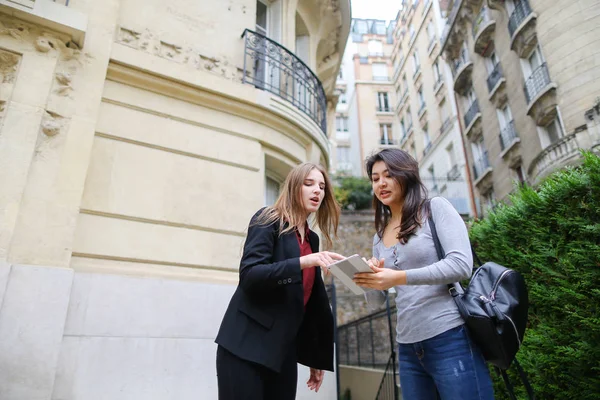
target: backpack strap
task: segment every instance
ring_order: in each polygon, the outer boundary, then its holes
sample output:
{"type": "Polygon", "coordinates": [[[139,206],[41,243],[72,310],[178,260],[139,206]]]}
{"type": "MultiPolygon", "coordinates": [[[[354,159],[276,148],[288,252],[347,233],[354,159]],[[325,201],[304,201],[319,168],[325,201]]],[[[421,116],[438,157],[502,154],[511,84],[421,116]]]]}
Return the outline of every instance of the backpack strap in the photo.
{"type": "Polygon", "coordinates": [[[498,368],[497,371],[501,374],[510,398],[512,400],[517,400],[517,398],[514,392],[514,388],[506,372],[506,370],[502,370],[498,368]]]}
{"type": "Polygon", "coordinates": [[[535,400],[535,395],[530,383],[525,372],[516,358],[513,361],[516,366],[520,376],[522,382],[528,394],[529,399],[531,400],[535,400]]]}

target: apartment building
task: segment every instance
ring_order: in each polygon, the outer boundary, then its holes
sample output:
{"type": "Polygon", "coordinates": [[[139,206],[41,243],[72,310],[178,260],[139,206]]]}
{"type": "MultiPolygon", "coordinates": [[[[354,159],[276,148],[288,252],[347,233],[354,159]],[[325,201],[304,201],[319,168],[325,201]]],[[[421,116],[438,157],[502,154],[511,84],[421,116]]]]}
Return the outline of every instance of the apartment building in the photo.
{"type": "MultiPolygon", "coordinates": [[[[58,399],[114,400],[217,399],[214,337],[238,281],[241,250],[250,216],[276,196],[279,184],[297,163],[308,161],[330,166],[329,131],[335,125],[335,83],[350,28],[350,0],[247,0],[161,1],[129,0],[0,0],[0,267],[0,396],[3,400],[58,399]]],[[[297,399],[336,399],[336,376],[328,372],[318,395],[299,383],[297,399]]],[[[309,371],[301,366],[298,382],[307,382],[309,371]]]]}
{"type": "Polygon", "coordinates": [[[439,1],[427,1],[411,0],[403,2],[403,6],[396,19],[394,35],[395,41],[392,59],[394,68],[393,76],[395,104],[394,112],[397,122],[395,130],[398,134],[399,146],[413,155],[420,165],[420,174],[432,197],[439,195],[448,198],[460,214],[467,217],[476,215],[476,205],[473,199],[460,126],[454,94],[452,90],[452,77],[449,67],[441,55],[441,46],[440,39],[445,23],[439,1]]]}
{"type": "Polygon", "coordinates": [[[378,149],[398,145],[399,135],[394,131],[395,119],[393,109],[395,98],[392,81],[392,66],[391,59],[393,47],[393,25],[387,24],[385,20],[362,19],[352,19],[349,37],[342,63],[341,73],[336,82],[339,99],[336,111],[336,128],[330,139],[332,143],[332,169],[333,173],[360,176],[365,174],[363,165],[366,157],[378,149]]]}
{"type": "Polygon", "coordinates": [[[593,125],[600,99],[600,3],[594,1],[494,0],[456,0],[448,2],[448,20],[442,37],[442,50],[452,69],[453,89],[458,97],[458,107],[472,176],[473,186],[485,209],[504,199],[521,183],[537,184],[554,171],[567,165],[577,165],[580,159],[580,149],[598,149],[600,139],[593,125]]]}

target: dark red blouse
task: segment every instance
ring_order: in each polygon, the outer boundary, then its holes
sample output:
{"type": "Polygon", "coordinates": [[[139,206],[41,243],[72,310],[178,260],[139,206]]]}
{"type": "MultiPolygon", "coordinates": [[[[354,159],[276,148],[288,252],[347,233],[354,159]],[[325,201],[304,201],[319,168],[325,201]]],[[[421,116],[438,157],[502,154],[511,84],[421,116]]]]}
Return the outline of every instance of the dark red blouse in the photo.
{"type": "MultiPolygon", "coordinates": [[[[310,297],[314,283],[315,279],[316,269],[313,267],[309,268],[302,269],[303,280],[304,298],[304,304],[305,308],[310,297]]],[[[296,232],[297,238],[300,249],[300,257],[307,255],[312,254],[311,246],[309,240],[309,235],[310,231],[307,224],[305,229],[304,240],[303,242],[299,231],[297,229],[296,232]]]]}

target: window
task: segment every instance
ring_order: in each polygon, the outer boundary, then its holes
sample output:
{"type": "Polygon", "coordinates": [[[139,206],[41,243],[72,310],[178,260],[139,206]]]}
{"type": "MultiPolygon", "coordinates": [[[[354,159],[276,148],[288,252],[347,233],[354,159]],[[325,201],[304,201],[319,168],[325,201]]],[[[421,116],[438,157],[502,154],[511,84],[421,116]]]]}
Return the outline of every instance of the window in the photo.
{"type": "Polygon", "coordinates": [[[373,80],[378,81],[387,81],[388,79],[388,68],[386,63],[372,63],[372,68],[373,80]]]}
{"type": "Polygon", "coordinates": [[[386,92],[378,92],[377,95],[377,110],[380,111],[385,112],[389,112],[390,110],[388,100],[388,93],[386,92]]]}
{"type": "Polygon", "coordinates": [[[349,152],[350,148],[348,147],[339,147],[338,145],[337,150],[337,163],[340,164],[344,164],[349,162],[349,152]]]}
{"type": "Polygon", "coordinates": [[[522,165],[520,164],[514,168],[510,169],[512,170],[513,181],[514,181],[520,185],[522,185],[526,183],[526,175],[522,165]]]}
{"type": "Polygon", "coordinates": [[[489,57],[485,58],[486,68],[488,72],[488,75],[491,75],[496,67],[498,65],[499,61],[494,51],[489,57]]]}
{"type": "Polygon", "coordinates": [[[417,156],[416,148],[415,143],[412,143],[411,146],[411,154],[416,161],[418,157],[417,156]]]}
{"type": "Polygon", "coordinates": [[[419,70],[420,68],[420,63],[418,53],[415,49],[415,51],[412,58],[413,60],[413,67],[415,75],[419,70]]]}
{"type": "Polygon", "coordinates": [[[336,118],[336,130],[339,131],[348,131],[348,119],[347,117],[339,116],[337,117],[336,118]]]}
{"type": "Polygon", "coordinates": [[[392,125],[390,124],[380,124],[380,129],[381,139],[380,143],[383,145],[391,145],[393,144],[392,131],[392,125]]]}
{"type": "Polygon", "coordinates": [[[407,93],[408,91],[408,84],[407,79],[405,74],[402,79],[402,87],[404,88],[404,92],[407,93]]]}
{"type": "Polygon", "coordinates": [[[411,43],[415,36],[415,31],[413,23],[412,25],[411,23],[409,27],[409,32],[410,41],[411,43]]]}
{"type": "Polygon", "coordinates": [[[402,118],[400,122],[400,126],[402,134],[402,139],[405,139],[407,135],[407,130],[404,117],[402,118]]]}
{"type": "Polygon", "coordinates": [[[423,93],[423,89],[421,88],[419,88],[418,93],[418,97],[420,108],[420,110],[423,110],[425,107],[425,101],[423,93]]]}
{"type": "Polygon", "coordinates": [[[492,188],[488,192],[483,195],[483,203],[486,210],[491,210],[495,207],[496,203],[497,203],[495,194],[492,188]]]}
{"type": "Polygon", "coordinates": [[[449,176],[450,176],[454,177],[458,171],[456,157],[454,149],[454,145],[452,143],[446,147],[446,151],[448,163],[450,171],[449,176]]]}
{"type": "Polygon", "coordinates": [[[521,61],[521,65],[524,76],[526,82],[530,78],[533,73],[542,65],[544,61],[539,46],[532,51],[532,52],[527,59],[521,61]]]}
{"type": "Polygon", "coordinates": [[[410,107],[408,107],[406,113],[406,118],[408,129],[409,131],[411,128],[413,123],[412,119],[412,115],[411,112],[410,107]]]}
{"type": "MultiPolygon", "coordinates": [[[[431,186],[431,190],[434,192],[438,192],[438,187],[435,174],[435,169],[433,163],[428,169],[429,174],[430,176],[431,186]]],[[[438,193],[433,193],[436,194],[438,193]]]]}
{"type": "Polygon", "coordinates": [[[369,40],[368,45],[368,47],[369,55],[374,56],[379,56],[379,57],[383,56],[383,44],[381,41],[377,40],[369,40]]]}
{"type": "Polygon", "coordinates": [[[339,102],[342,104],[346,104],[347,103],[346,92],[344,91],[343,90],[340,94],[339,98],[339,102]]]}
{"type": "Polygon", "coordinates": [[[340,68],[339,72],[338,79],[342,80],[343,78],[343,64],[340,68]]]}
{"type": "Polygon", "coordinates": [[[280,186],[279,182],[271,178],[267,177],[266,179],[265,200],[265,205],[269,206],[275,204],[279,194],[280,186]]]}
{"type": "Polygon", "coordinates": [[[477,179],[482,176],[484,171],[490,166],[487,159],[487,152],[484,145],[483,137],[480,137],[478,141],[471,144],[474,162],[473,165],[475,174],[474,178],[477,179]]]}
{"type": "Polygon", "coordinates": [[[427,26],[427,33],[430,45],[435,39],[435,29],[432,21],[431,20],[427,26]]]}
{"type": "Polygon", "coordinates": [[[441,78],[442,78],[439,67],[439,64],[437,60],[433,65],[433,72],[435,84],[436,88],[438,84],[440,81],[441,83],[441,78]]]}
{"type": "Polygon", "coordinates": [[[539,129],[542,133],[540,140],[542,148],[544,148],[558,141],[564,135],[560,121],[558,115],[557,115],[550,124],[546,126],[539,129]]]}
{"type": "Polygon", "coordinates": [[[267,36],[268,29],[267,25],[268,17],[268,10],[267,5],[260,1],[256,1],[256,31],[260,34],[267,36]]]}
{"type": "Polygon", "coordinates": [[[445,125],[449,123],[450,114],[449,116],[448,102],[444,99],[440,105],[440,115],[442,124],[442,133],[446,130],[447,126],[445,125]]]}

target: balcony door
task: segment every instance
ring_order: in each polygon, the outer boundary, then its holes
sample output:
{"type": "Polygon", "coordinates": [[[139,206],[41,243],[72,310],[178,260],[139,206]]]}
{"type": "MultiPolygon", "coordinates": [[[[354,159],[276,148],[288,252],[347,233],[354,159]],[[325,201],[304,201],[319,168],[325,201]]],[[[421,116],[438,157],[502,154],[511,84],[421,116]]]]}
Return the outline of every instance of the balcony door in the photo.
{"type": "MultiPolygon", "coordinates": [[[[268,44],[268,40],[261,40],[262,45],[258,57],[255,58],[254,64],[255,86],[262,89],[268,89],[271,84],[268,79],[267,64],[268,44]]],[[[269,28],[269,9],[266,3],[258,0],[256,2],[256,25],[255,29],[257,33],[268,38],[269,28]]]]}

